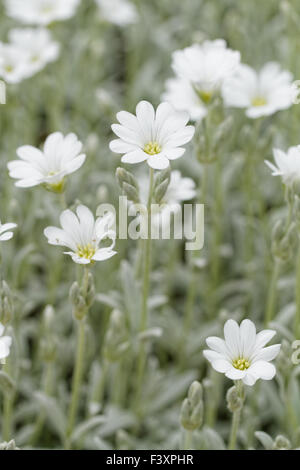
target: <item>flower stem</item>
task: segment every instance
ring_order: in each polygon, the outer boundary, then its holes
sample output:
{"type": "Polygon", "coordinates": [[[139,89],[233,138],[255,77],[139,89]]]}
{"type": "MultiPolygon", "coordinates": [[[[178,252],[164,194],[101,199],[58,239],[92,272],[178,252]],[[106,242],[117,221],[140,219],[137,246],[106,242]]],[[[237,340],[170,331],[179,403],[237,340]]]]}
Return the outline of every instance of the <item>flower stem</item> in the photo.
{"type": "MultiPolygon", "coordinates": [[[[143,277],[142,300],[141,316],[140,331],[141,333],[146,330],[148,323],[148,300],[150,284],[151,256],[151,208],[153,189],[154,175],[154,171],[151,167],[149,178],[149,189],[147,209],[148,224],[147,225],[148,231],[146,239],[144,241],[144,272],[143,277]]],[[[145,346],[141,340],[139,351],[137,374],[137,383],[136,400],[137,408],[139,408],[141,391],[146,361],[146,355],[145,346]]]]}
{"type": "Polygon", "coordinates": [[[264,324],[266,328],[268,325],[272,320],[274,316],[274,312],[275,308],[277,293],[277,284],[280,272],[280,261],[277,259],[275,259],[274,266],[272,273],[271,281],[269,289],[266,309],[265,314],[265,320],[264,324]]]}
{"type": "MultiPolygon", "coordinates": [[[[13,397],[14,394],[6,393],[4,393],[3,406],[3,425],[2,434],[3,440],[7,441],[7,442],[11,439],[12,433],[12,410],[14,398],[13,397]]],[[[9,359],[5,360],[7,361],[4,367],[4,371],[9,375],[10,372],[9,359]]]]}
{"type": "Polygon", "coordinates": [[[85,320],[83,319],[78,321],[78,336],[76,358],[75,368],[73,377],[72,386],[72,390],[71,401],[69,410],[67,430],[66,437],[66,442],[65,446],[68,450],[71,446],[70,438],[72,434],[76,418],[78,407],[80,387],[81,386],[84,357],[85,341],[85,320]]]}
{"type": "MultiPolygon", "coordinates": [[[[52,391],[54,366],[53,361],[49,361],[47,364],[45,374],[44,381],[44,385],[43,389],[46,396],[51,396],[52,391]]],[[[41,412],[37,418],[33,434],[31,440],[31,445],[34,446],[38,440],[39,437],[44,425],[46,416],[45,412],[41,412]]]]}
{"type": "Polygon", "coordinates": [[[185,430],[184,441],[184,450],[191,450],[192,444],[192,431],[189,430],[185,430]]]}
{"type": "MultiPolygon", "coordinates": [[[[228,450],[235,450],[236,446],[237,435],[239,427],[242,408],[242,407],[233,412],[232,418],[232,422],[228,450]]],[[[236,381],[236,387],[239,395],[242,400],[244,400],[244,393],[243,384],[241,380],[236,381]]]]}
{"type": "Polygon", "coordinates": [[[240,420],[241,410],[238,410],[234,412],[232,418],[232,423],[230,437],[229,445],[228,449],[231,450],[235,450],[236,444],[237,434],[239,426],[240,420]]]}

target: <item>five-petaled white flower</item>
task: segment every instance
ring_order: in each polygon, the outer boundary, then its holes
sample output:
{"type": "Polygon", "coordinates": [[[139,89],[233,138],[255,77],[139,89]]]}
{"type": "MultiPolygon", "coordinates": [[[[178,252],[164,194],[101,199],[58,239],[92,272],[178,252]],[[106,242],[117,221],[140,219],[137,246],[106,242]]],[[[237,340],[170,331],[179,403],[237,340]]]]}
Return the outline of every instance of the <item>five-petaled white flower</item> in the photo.
{"type": "Polygon", "coordinates": [[[280,110],[287,109],[293,104],[294,98],[292,83],[293,78],[290,72],[282,70],[279,64],[274,62],[268,62],[258,73],[253,69],[247,65],[241,64],[238,69],[235,75],[224,84],[222,91],[225,106],[241,108],[246,108],[246,115],[250,118],[258,118],[262,116],[268,116],[280,110]]]}
{"type": "Polygon", "coordinates": [[[24,78],[30,77],[44,68],[47,63],[55,61],[58,57],[60,48],[58,43],[53,41],[49,32],[49,31],[44,28],[39,28],[35,29],[29,28],[17,28],[19,29],[14,29],[9,32],[9,37],[10,43],[21,51],[24,64],[24,70],[23,72],[24,78]]]}
{"type": "Polygon", "coordinates": [[[48,25],[55,21],[67,20],[74,15],[80,0],[5,0],[6,11],[7,15],[23,23],[27,24],[48,25]]]}
{"type": "Polygon", "coordinates": [[[81,167],[85,160],[86,156],[81,153],[82,148],[82,144],[73,132],[64,137],[59,131],[48,136],[45,142],[43,152],[35,147],[28,145],[22,146],[17,149],[17,154],[21,160],[10,161],[8,164],[9,173],[12,178],[18,179],[15,186],[27,188],[42,184],[46,185],[47,189],[60,192],[63,188],[65,177],[74,172],[81,167]]]}
{"type": "Polygon", "coordinates": [[[17,224],[13,223],[11,223],[1,224],[1,220],[0,223],[0,242],[2,241],[6,241],[10,240],[13,236],[14,235],[12,231],[11,230],[17,227],[17,224]]]}
{"type": "Polygon", "coordinates": [[[279,149],[273,149],[274,160],[276,164],[275,165],[269,161],[265,160],[265,162],[272,171],[272,176],[281,176],[284,184],[290,186],[294,183],[300,180],[300,146],[293,146],[288,149],[287,153],[286,153],[279,149]]]}
{"type": "Polygon", "coordinates": [[[85,205],[79,205],[76,210],[76,215],[70,210],[63,211],[60,217],[60,221],[62,229],[55,227],[47,227],[43,232],[48,239],[48,243],[52,245],[59,245],[67,247],[72,250],[63,253],[70,255],[75,263],[82,264],[89,264],[95,261],[102,261],[110,258],[117,253],[113,249],[115,244],[116,232],[112,229],[115,223],[114,217],[112,213],[108,213],[101,217],[95,220],[91,211],[85,205]],[[111,240],[110,246],[99,247],[100,243],[107,238],[111,240]]]}
{"type": "Polygon", "coordinates": [[[177,78],[172,78],[167,80],[165,85],[166,89],[162,96],[163,100],[170,103],[176,110],[181,111],[185,111],[189,113],[191,120],[196,121],[200,121],[207,113],[207,109],[200,97],[189,81],[183,79],[177,78]]]}
{"type": "Polygon", "coordinates": [[[277,333],[272,330],[264,330],[256,334],[256,329],[254,323],[246,318],[239,326],[235,320],[229,320],[225,323],[224,330],[225,341],[217,337],[210,337],[205,340],[207,344],[212,350],[204,350],[203,354],[215,370],[225,374],[229,379],[236,380],[241,380],[247,385],[253,386],[258,379],[270,380],[275,376],[276,372],[275,366],[270,363],[278,354],[280,349],[280,344],[264,347],[273,337],[277,333]]]}
{"type": "Polygon", "coordinates": [[[4,359],[8,357],[10,353],[10,349],[12,341],[12,338],[9,336],[3,336],[3,335],[5,328],[3,324],[1,322],[0,324],[0,360],[4,359]]]}
{"type": "Polygon", "coordinates": [[[195,44],[182,50],[178,50],[173,53],[172,68],[177,76],[190,82],[204,104],[208,104],[216,92],[218,92],[225,81],[232,76],[240,62],[240,52],[232,50],[226,47],[226,43],[223,39],[219,39],[212,41],[204,41],[203,44],[195,44]]]}
{"type": "Polygon", "coordinates": [[[141,101],[136,108],[136,116],[126,111],[122,111],[117,114],[117,118],[121,124],[113,124],[112,129],[119,139],[113,140],[110,144],[110,148],[113,152],[124,154],[122,158],[122,162],[132,164],[147,161],[148,165],[154,169],[162,170],[169,166],[169,160],[174,160],[180,157],[184,154],[185,150],[182,146],[187,143],[192,139],[195,130],[193,126],[187,126],[189,119],[188,113],[176,111],[169,103],[161,103],[155,112],[153,105],[146,101],[141,101]]]}
{"type": "Polygon", "coordinates": [[[138,18],[137,10],[133,3],[128,0],[95,0],[99,8],[100,14],[101,19],[110,22],[119,26],[125,26],[136,22],[138,18]]]}

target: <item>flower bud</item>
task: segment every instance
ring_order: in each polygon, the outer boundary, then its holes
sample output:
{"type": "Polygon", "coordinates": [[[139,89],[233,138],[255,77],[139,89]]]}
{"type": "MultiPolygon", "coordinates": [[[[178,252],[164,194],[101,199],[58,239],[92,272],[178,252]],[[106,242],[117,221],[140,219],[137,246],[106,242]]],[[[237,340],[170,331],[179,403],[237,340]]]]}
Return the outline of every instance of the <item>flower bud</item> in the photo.
{"type": "Polygon", "coordinates": [[[282,435],[278,435],[275,439],[273,447],[273,450],[289,450],[292,448],[291,443],[286,437],[282,435]]]}
{"type": "Polygon", "coordinates": [[[297,235],[295,229],[295,225],[293,224],[286,230],[284,220],[278,220],[275,225],[272,234],[272,252],[274,257],[280,260],[285,262],[289,260],[293,254],[295,250],[295,246],[297,242],[297,235]]]}
{"type": "Polygon", "coordinates": [[[229,410],[233,413],[242,409],[243,405],[243,397],[241,397],[238,391],[236,386],[232,386],[227,392],[226,394],[227,406],[229,410]]]}
{"type": "Polygon", "coordinates": [[[73,308],[73,314],[76,319],[81,320],[85,315],[87,311],[87,306],[86,301],[82,295],[81,296],[81,291],[77,282],[75,281],[72,285],[69,292],[70,301],[71,301],[73,308]]]}
{"type": "Polygon", "coordinates": [[[180,420],[181,424],[186,430],[193,431],[200,427],[202,423],[203,419],[203,408],[202,391],[202,387],[200,383],[195,380],[190,387],[188,393],[188,397],[184,399],[182,404],[180,416],[180,420]]]}
{"type": "Polygon", "coordinates": [[[131,173],[120,167],[116,169],[116,177],[119,185],[124,194],[128,197],[129,200],[136,203],[140,202],[139,195],[139,187],[137,182],[135,178],[131,173]]]}

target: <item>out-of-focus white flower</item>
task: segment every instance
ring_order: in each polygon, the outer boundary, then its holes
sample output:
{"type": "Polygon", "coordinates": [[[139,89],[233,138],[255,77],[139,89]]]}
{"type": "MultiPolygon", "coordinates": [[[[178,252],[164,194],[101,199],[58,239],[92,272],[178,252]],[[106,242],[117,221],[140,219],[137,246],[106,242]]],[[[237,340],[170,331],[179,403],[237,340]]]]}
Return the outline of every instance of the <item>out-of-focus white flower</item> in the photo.
{"type": "Polygon", "coordinates": [[[229,320],[225,323],[224,330],[225,341],[217,337],[207,337],[206,342],[211,350],[204,350],[203,354],[215,370],[225,374],[229,379],[236,380],[241,380],[247,385],[254,385],[258,379],[270,380],[276,375],[276,369],[274,365],[270,363],[278,354],[280,349],[280,344],[264,347],[273,337],[277,333],[272,330],[264,330],[256,334],[256,329],[254,323],[246,318],[239,326],[235,320],[229,320]]]}
{"type": "Polygon", "coordinates": [[[20,82],[28,76],[28,70],[25,58],[24,57],[24,51],[14,45],[10,44],[0,43],[0,76],[8,83],[15,84],[20,82]]]}
{"type": "Polygon", "coordinates": [[[274,62],[269,62],[257,73],[254,69],[241,63],[234,77],[224,83],[222,93],[225,105],[233,107],[246,108],[246,115],[250,118],[257,118],[273,114],[279,110],[287,109],[293,104],[294,96],[292,85],[293,76],[290,72],[282,70],[279,64],[274,62]]]}
{"type": "Polygon", "coordinates": [[[0,223],[0,242],[2,241],[6,241],[10,240],[13,236],[14,235],[12,231],[11,230],[17,227],[17,224],[13,223],[11,223],[1,224],[1,220],[0,223]]]}
{"type": "Polygon", "coordinates": [[[108,213],[104,216],[100,217],[95,220],[91,211],[85,205],[79,205],[76,210],[76,215],[70,210],[63,211],[60,217],[60,221],[62,229],[55,227],[48,227],[43,231],[50,245],[60,245],[68,248],[72,250],[64,253],[71,256],[74,262],[81,264],[89,264],[95,261],[102,261],[110,258],[117,253],[113,249],[115,244],[116,232],[111,229],[114,224],[114,217],[112,213],[108,213]],[[106,237],[112,241],[110,246],[100,248],[99,245],[106,237]]]}
{"type": "Polygon", "coordinates": [[[9,356],[12,340],[10,336],[3,336],[4,331],[5,329],[1,322],[0,325],[0,360],[3,359],[4,359],[9,356]]]}
{"type": "Polygon", "coordinates": [[[138,18],[138,14],[135,6],[128,0],[95,0],[99,8],[101,18],[107,21],[120,26],[125,26],[136,22],[138,18]]]}
{"type": "Polygon", "coordinates": [[[48,25],[55,21],[67,20],[73,16],[81,0],[9,0],[5,0],[6,11],[7,15],[23,23],[27,24],[48,25]]]}
{"type": "Polygon", "coordinates": [[[161,103],[155,111],[152,105],[146,101],[141,101],[136,108],[136,116],[126,111],[122,111],[117,114],[117,118],[120,123],[112,125],[112,129],[119,139],[113,140],[110,144],[110,148],[113,152],[124,154],[122,158],[122,162],[132,164],[147,161],[148,165],[154,169],[162,170],[169,166],[169,160],[174,160],[184,155],[185,149],[181,146],[189,142],[192,138],[195,130],[193,126],[187,126],[189,119],[188,113],[176,111],[169,103],[161,103]]]}
{"type": "Polygon", "coordinates": [[[45,184],[48,189],[60,192],[63,187],[65,177],[74,172],[81,167],[85,160],[86,156],[81,154],[82,144],[74,133],[71,133],[66,136],[59,132],[55,132],[47,137],[45,142],[43,151],[29,145],[22,146],[17,149],[17,154],[21,160],[15,160],[8,163],[9,174],[13,178],[18,179],[16,186],[25,188],[45,184]]]}
{"type": "Polygon", "coordinates": [[[272,176],[281,176],[284,184],[289,186],[296,182],[296,181],[300,181],[300,146],[293,146],[288,149],[287,154],[281,150],[277,149],[273,149],[273,153],[274,157],[275,165],[269,161],[265,160],[265,162],[272,171],[272,176]]]}
{"type": "Polygon", "coordinates": [[[207,110],[203,102],[191,84],[186,80],[178,78],[171,78],[166,81],[166,91],[163,93],[162,98],[165,101],[170,103],[176,110],[181,111],[187,111],[193,121],[199,121],[207,114],[207,110]]]}
{"type": "Polygon", "coordinates": [[[34,29],[28,28],[14,29],[10,31],[9,36],[10,43],[21,51],[22,51],[24,63],[24,76],[28,77],[33,75],[43,69],[47,63],[55,61],[59,55],[59,44],[53,41],[49,32],[43,28],[34,29]]]}
{"type": "Polygon", "coordinates": [[[223,39],[219,39],[212,41],[204,41],[202,45],[195,44],[182,50],[175,51],[173,54],[172,67],[177,76],[190,82],[205,105],[211,100],[215,92],[219,91],[225,80],[232,76],[238,66],[240,59],[240,52],[232,50],[226,47],[226,43],[223,39]]]}

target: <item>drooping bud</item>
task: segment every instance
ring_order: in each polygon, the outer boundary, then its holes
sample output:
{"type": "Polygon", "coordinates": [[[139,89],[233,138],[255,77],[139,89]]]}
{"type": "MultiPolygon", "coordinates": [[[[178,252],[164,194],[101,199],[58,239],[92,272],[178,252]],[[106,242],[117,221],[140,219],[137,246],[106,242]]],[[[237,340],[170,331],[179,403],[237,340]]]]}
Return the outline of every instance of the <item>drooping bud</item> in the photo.
{"type": "Polygon", "coordinates": [[[202,386],[198,381],[194,381],[189,389],[187,398],[185,398],[182,404],[180,416],[180,420],[181,424],[186,430],[193,431],[197,429],[201,426],[203,419],[203,409],[202,386]]]}
{"type": "Polygon", "coordinates": [[[135,203],[139,203],[140,202],[139,195],[139,187],[137,182],[133,174],[127,171],[123,168],[119,167],[116,171],[116,177],[119,185],[122,191],[127,197],[129,200],[135,203]]]}
{"type": "Polygon", "coordinates": [[[233,413],[242,409],[244,401],[243,397],[240,394],[236,386],[231,386],[233,387],[229,388],[226,394],[227,406],[229,410],[233,413]]]}

